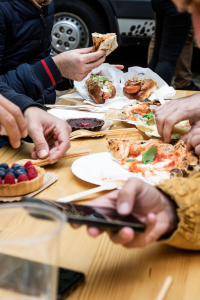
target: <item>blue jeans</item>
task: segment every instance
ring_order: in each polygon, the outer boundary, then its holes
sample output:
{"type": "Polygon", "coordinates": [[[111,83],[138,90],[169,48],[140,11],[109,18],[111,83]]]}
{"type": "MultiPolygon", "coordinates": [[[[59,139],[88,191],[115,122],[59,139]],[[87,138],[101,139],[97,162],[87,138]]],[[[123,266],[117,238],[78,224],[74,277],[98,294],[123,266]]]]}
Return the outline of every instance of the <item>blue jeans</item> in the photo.
{"type": "Polygon", "coordinates": [[[155,44],[153,53],[152,58],[150,62],[148,67],[157,74],[165,81],[170,85],[173,77],[174,71],[176,64],[178,58],[181,53],[186,41],[189,32],[191,27],[191,15],[187,13],[179,13],[175,5],[169,0],[151,0],[152,6],[156,14],[155,44]]]}

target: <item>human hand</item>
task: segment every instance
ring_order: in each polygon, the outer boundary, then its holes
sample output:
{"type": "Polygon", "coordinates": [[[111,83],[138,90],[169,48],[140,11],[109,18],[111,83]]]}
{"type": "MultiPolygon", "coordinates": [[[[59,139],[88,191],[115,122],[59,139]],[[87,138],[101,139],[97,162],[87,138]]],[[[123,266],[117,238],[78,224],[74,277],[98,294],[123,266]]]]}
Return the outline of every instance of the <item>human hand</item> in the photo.
{"type": "Polygon", "coordinates": [[[187,97],[180,99],[172,100],[156,109],[155,114],[156,122],[159,134],[164,137],[165,142],[169,143],[171,139],[171,135],[173,130],[174,125],[184,120],[189,120],[191,127],[196,121],[200,120],[200,94],[196,94],[189,97],[187,97]]]}
{"type": "Polygon", "coordinates": [[[21,138],[25,138],[26,137],[28,133],[26,123],[24,119],[23,115],[19,107],[14,104],[10,101],[5,98],[1,95],[0,96],[0,135],[1,133],[1,125],[3,126],[9,138],[10,143],[13,148],[17,148],[20,147],[21,141],[20,143],[21,138]]]}
{"type": "Polygon", "coordinates": [[[92,52],[93,48],[94,47],[89,47],[91,48],[86,48],[67,51],[60,54],[52,58],[60,71],[62,76],[69,79],[78,81],[82,81],[91,71],[99,66],[105,61],[106,57],[106,51],[103,50],[95,52],[92,52]]]}
{"type": "MultiPolygon", "coordinates": [[[[92,206],[116,208],[119,214],[123,215],[134,214],[138,219],[147,224],[146,232],[142,233],[138,233],[129,227],[124,227],[118,232],[107,231],[111,239],[114,243],[121,244],[128,248],[139,247],[143,247],[155,241],[165,234],[173,232],[177,225],[177,218],[174,204],[169,198],[156,188],[136,178],[132,178],[127,181],[124,187],[120,190],[116,190],[98,198],[90,203],[92,206]]],[[[91,236],[96,237],[102,232],[97,228],[89,227],[88,232],[91,236]]]]}
{"type": "Polygon", "coordinates": [[[114,67],[120,70],[124,69],[124,65],[111,65],[114,67]]]}
{"type": "Polygon", "coordinates": [[[182,136],[181,140],[183,140],[186,144],[186,151],[192,151],[190,150],[194,149],[196,154],[199,155],[200,155],[200,121],[198,121],[194,123],[191,129],[186,135],[182,136]]]}
{"type": "Polygon", "coordinates": [[[39,108],[35,107],[30,107],[25,110],[24,115],[27,124],[29,137],[31,137],[35,145],[35,146],[31,151],[31,156],[34,158],[38,158],[42,159],[49,156],[49,160],[50,164],[53,164],[64,156],[66,152],[70,147],[70,142],[69,137],[71,132],[71,128],[66,121],[61,120],[53,116],[39,108]]]}

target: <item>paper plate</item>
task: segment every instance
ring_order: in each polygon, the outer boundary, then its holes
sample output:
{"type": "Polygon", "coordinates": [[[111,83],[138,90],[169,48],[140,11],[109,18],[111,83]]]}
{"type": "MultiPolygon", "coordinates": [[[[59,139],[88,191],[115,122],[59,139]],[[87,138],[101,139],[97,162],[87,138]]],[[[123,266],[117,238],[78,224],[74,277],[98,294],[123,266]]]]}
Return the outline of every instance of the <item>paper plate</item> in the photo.
{"type": "MultiPolygon", "coordinates": [[[[137,175],[133,173],[131,173],[126,170],[119,164],[113,160],[109,152],[98,153],[85,156],[78,159],[73,163],[71,168],[74,175],[83,180],[90,183],[98,185],[102,185],[105,181],[110,180],[126,180],[132,177],[137,177],[141,179],[146,182],[147,182],[141,175],[137,175]]],[[[149,182],[148,182],[150,184],[155,185],[149,182]]]]}

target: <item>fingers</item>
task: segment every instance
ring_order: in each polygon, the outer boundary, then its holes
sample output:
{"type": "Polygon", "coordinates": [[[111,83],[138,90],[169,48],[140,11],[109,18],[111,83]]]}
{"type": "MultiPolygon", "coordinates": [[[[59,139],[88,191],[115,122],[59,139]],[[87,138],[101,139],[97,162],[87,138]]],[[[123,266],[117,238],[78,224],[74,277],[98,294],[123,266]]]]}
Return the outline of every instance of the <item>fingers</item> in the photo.
{"type": "Polygon", "coordinates": [[[94,227],[88,227],[87,232],[88,230],[88,234],[92,237],[94,237],[94,238],[98,236],[102,233],[104,232],[98,228],[94,227]]]}
{"type": "Polygon", "coordinates": [[[104,58],[105,61],[106,55],[106,51],[104,50],[99,50],[101,51],[94,52],[87,54],[83,55],[85,54],[82,55],[85,63],[89,64],[90,63],[100,60],[102,58],[104,58]]]}
{"type": "Polygon", "coordinates": [[[81,54],[85,54],[90,53],[93,51],[93,46],[90,46],[92,47],[77,49],[73,51],[75,51],[81,54]]]}
{"type": "Polygon", "coordinates": [[[133,179],[129,179],[126,183],[124,187],[119,191],[117,202],[117,210],[119,214],[123,215],[127,215],[131,213],[133,209],[134,204],[137,193],[141,190],[142,185],[142,181],[137,179],[138,178],[134,178],[134,181],[133,179]]]}
{"type": "Polygon", "coordinates": [[[105,56],[101,57],[101,58],[94,62],[88,63],[86,66],[87,71],[88,69],[88,73],[94,69],[98,67],[104,63],[106,57],[105,56]]]}
{"type": "Polygon", "coordinates": [[[55,143],[55,147],[50,152],[49,160],[50,164],[52,164],[56,162],[64,156],[67,151],[70,147],[69,132],[68,127],[66,124],[65,127],[57,124],[54,129],[53,131],[55,143]]]}
{"type": "Polygon", "coordinates": [[[191,130],[191,132],[188,136],[187,144],[186,149],[186,151],[191,151],[189,150],[195,149],[195,153],[198,155],[200,155],[200,128],[196,128],[198,129],[191,130]]]}
{"type": "Polygon", "coordinates": [[[135,234],[132,228],[128,227],[124,227],[118,232],[117,233],[113,232],[108,232],[109,236],[113,243],[124,245],[128,244],[133,241],[135,234]]]}
{"type": "Polygon", "coordinates": [[[37,157],[41,158],[39,159],[43,159],[47,157],[48,157],[49,153],[49,147],[44,136],[42,124],[38,124],[41,126],[37,127],[29,127],[29,134],[33,141],[35,145],[35,151],[32,151],[32,157],[35,156],[35,152],[37,155],[37,157]]]}
{"type": "Polygon", "coordinates": [[[164,137],[165,142],[169,143],[171,139],[171,135],[173,131],[174,125],[180,122],[181,121],[186,119],[186,116],[184,111],[182,111],[178,110],[174,111],[174,105],[169,106],[168,107],[166,103],[162,109],[162,111],[157,109],[155,112],[156,123],[159,135],[164,137]],[[162,114],[163,109],[165,110],[162,114]]]}
{"type": "Polygon", "coordinates": [[[20,147],[21,134],[19,128],[15,119],[9,112],[2,107],[0,107],[0,117],[1,123],[5,129],[9,138],[10,143],[13,148],[17,148],[20,147]]]}
{"type": "Polygon", "coordinates": [[[24,119],[23,115],[19,107],[15,105],[11,102],[2,96],[0,94],[0,105],[12,115],[16,122],[15,123],[16,125],[14,126],[18,126],[21,137],[24,138],[26,137],[28,133],[26,123],[24,119]]]}
{"type": "Polygon", "coordinates": [[[111,65],[114,67],[120,70],[124,69],[124,65],[111,65]]]}
{"type": "Polygon", "coordinates": [[[157,221],[156,216],[152,213],[147,216],[147,228],[145,232],[144,233],[140,233],[134,232],[134,230],[133,229],[129,227],[125,227],[120,230],[120,231],[116,233],[110,232],[109,233],[110,238],[114,243],[123,245],[127,248],[131,248],[144,247],[148,244],[152,242],[157,240],[157,238],[158,238],[156,234],[154,234],[154,229],[156,225],[157,221]]]}

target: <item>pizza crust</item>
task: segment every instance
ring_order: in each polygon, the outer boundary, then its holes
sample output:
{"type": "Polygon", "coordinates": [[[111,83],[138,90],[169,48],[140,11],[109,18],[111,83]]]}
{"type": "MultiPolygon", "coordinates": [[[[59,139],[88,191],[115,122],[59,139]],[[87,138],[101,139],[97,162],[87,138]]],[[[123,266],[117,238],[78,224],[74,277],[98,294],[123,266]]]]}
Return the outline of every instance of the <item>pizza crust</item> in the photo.
{"type": "MultiPolygon", "coordinates": [[[[180,140],[174,146],[157,139],[151,139],[147,141],[139,140],[132,142],[125,140],[108,140],[108,148],[111,153],[113,158],[126,169],[134,173],[134,168],[132,168],[133,165],[141,170],[141,173],[144,178],[152,183],[159,184],[165,180],[176,177],[190,177],[194,175],[200,171],[199,162],[199,157],[194,151],[186,152],[186,146],[184,142],[180,140]],[[158,146],[156,155],[160,156],[162,159],[154,161],[151,163],[146,165],[142,163],[142,156],[151,146],[158,146]],[[129,161],[134,158],[135,162],[129,161]]],[[[139,174],[138,170],[136,173],[139,174]]]]}

